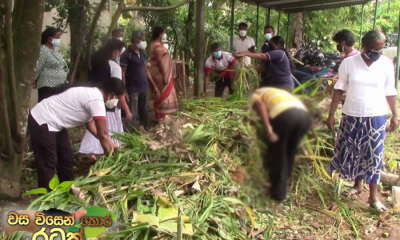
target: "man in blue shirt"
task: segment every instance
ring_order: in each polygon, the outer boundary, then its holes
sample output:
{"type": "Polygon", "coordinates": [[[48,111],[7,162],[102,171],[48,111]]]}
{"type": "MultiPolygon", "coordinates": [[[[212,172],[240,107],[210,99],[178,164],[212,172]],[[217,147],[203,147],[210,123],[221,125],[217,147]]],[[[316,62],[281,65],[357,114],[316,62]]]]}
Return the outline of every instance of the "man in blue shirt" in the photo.
{"type": "Polygon", "coordinates": [[[129,104],[132,114],[132,120],[131,127],[135,127],[138,115],[139,115],[140,123],[147,132],[149,130],[148,107],[149,104],[147,95],[149,82],[157,94],[158,90],[152,79],[147,67],[147,62],[145,52],[147,46],[146,37],[143,31],[134,31],[131,40],[131,44],[121,56],[120,63],[122,70],[122,79],[125,85],[129,99],[129,104]]]}

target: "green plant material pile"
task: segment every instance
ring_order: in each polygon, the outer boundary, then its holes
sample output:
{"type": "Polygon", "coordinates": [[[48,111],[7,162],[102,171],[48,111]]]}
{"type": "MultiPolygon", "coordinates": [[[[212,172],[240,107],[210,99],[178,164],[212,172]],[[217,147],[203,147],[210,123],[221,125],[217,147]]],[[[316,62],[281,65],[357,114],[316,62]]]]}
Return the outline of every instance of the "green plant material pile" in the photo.
{"type": "MultiPolygon", "coordinates": [[[[55,206],[59,209],[72,211],[93,206],[106,208],[120,216],[119,225],[100,237],[108,239],[149,239],[154,236],[158,239],[181,239],[187,236],[193,236],[197,239],[247,239],[264,233],[259,229],[270,221],[266,214],[259,214],[250,207],[251,200],[240,189],[239,182],[244,180],[245,173],[241,169],[244,157],[249,157],[248,150],[256,148],[253,139],[255,135],[249,123],[244,123],[243,119],[248,115],[247,101],[228,101],[221,98],[183,101],[183,112],[178,116],[172,116],[150,135],[126,134],[120,137],[126,146],[117,156],[99,159],[86,177],[80,177],[73,185],[79,189],[78,195],[54,191],[38,198],[31,204],[30,209],[46,209],[55,206]]],[[[254,149],[252,155],[257,159],[258,153],[254,149]]]]}

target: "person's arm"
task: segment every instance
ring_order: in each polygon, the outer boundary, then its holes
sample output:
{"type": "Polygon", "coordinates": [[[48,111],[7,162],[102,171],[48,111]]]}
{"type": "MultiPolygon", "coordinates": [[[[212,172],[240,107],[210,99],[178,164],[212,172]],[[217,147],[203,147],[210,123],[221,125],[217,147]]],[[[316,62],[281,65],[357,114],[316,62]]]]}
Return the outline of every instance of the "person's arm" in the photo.
{"type": "Polygon", "coordinates": [[[396,97],[398,93],[396,88],[395,87],[395,75],[391,68],[389,67],[388,66],[387,75],[388,73],[387,78],[385,84],[386,98],[390,108],[392,115],[390,125],[388,129],[390,131],[395,131],[399,125],[398,120],[398,116],[396,104],[396,97]]]}
{"type": "Polygon", "coordinates": [[[125,95],[122,95],[119,99],[119,105],[121,109],[123,109],[126,115],[126,119],[130,121],[132,120],[132,114],[129,107],[127,103],[127,100],[125,95]]]}
{"type": "Polygon", "coordinates": [[[147,78],[149,82],[152,87],[153,90],[156,95],[156,96],[160,96],[161,92],[160,94],[160,91],[154,81],[151,75],[149,68],[146,65],[146,72],[147,78]]]}
{"type": "Polygon", "coordinates": [[[91,134],[97,138],[97,131],[95,123],[96,122],[92,119],[91,121],[86,124],[86,128],[91,134]]]}
{"type": "Polygon", "coordinates": [[[256,112],[257,113],[266,129],[267,133],[267,138],[270,142],[274,142],[278,141],[278,137],[274,132],[272,126],[270,122],[268,113],[267,108],[264,102],[259,98],[253,101],[253,108],[256,112]]]}
{"type": "Polygon", "coordinates": [[[251,38],[251,47],[247,50],[250,52],[255,53],[256,52],[256,48],[254,38],[251,38]]]}
{"type": "Polygon", "coordinates": [[[157,61],[158,66],[163,77],[165,83],[167,83],[167,79],[168,69],[166,65],[166,64],[161,63],[163,62],[163,58],[165,53],[164,48],[160,47],[162,46],[158,47],[156,45],[155,53],[155,57],[157,61]]]}
{"type": "Polygon", "coordinates": [[[204,87],[205,87],[204,91],[207,92],[208,86],[209,88],[210,76],[210,72],[205,71],[207,72],[205,72],[204,81],[204,87]]]}
{"type": "Polygon", "coordinates": [[[41,45],[40,52],[40,53],[37,65],[35,79],[33,83],[33,88],[36,89],[37,87],[38,78],[39,78],[41,72],[46,61],[46,56],[47,56],[44,50],[42,50],[43,45],[42,47],[41,45]]]}
{"type": "Polygon", "coordinates": [[[334,128],[335,123],[335,119],[334,116],[338,106],[342,99],[342,97],[348,86],[348,76],[346,64],[347,63],[343,62],[340,67],[339,70],[339,78],[334,87],[334,93],[333,91],[332,101],[330,106],[329,115],[327,120],[327,124],[328,128],[332,131],[334,128]]]}
{"type": "MultiPolygon", "coordinates": [[[[126,90],[126,74],[128,65],[129,57],[129,51],[125,50],[121,55],[120,59],[120,63],[122,75],[121,78],[126,90]]],[[[129,96],[127,92],[124,94],[125,102],[129,102],[129,96]]]]}
{"type": "Polygon", "coordinates": [[[108,156],[109,156],[114,148],[114,145],[111,140],[108,132],[108,128],[107,126],[106,119],[100,118],[94,118],[95,128],[96,126],[97,139],[99,140],[102,147],[105,155],[108,156]]]}
{"type": "Polygon", "coordinates": [[[125,87],[126,87],[126,75],[127,67],[121,65],[122,75],[122,81],[125,87]]]}
{"type": "Polygon", "coordinates": [[[235,56],[237,58],[248,57],[261,60],[269,60],[269,55],[264,53],[257,53],[247,52],[243,52],[241,53],[236,53],[235,56]]]}

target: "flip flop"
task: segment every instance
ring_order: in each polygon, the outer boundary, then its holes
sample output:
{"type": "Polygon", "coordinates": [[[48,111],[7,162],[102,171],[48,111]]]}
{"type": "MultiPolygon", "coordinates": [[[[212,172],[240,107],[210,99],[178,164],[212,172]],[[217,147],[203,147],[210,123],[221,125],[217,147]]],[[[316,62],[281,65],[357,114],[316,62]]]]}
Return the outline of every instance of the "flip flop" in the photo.
{"type": "Polygon", "coordinates": [[[342,195],[343,196],[350,199],[355,196],[361,194],[362,191],[354,189],[355,188],[351,188],[348,192],[348,190],[346,190],[341,193],[342,195]]]}
{"type": "Polygon", "coordinates": [[[379,212],[379,213],[383,213],[387,211],[387,209],[380,201],[376,201],[374,202],[369,202],[370,207],[379,212]]]}

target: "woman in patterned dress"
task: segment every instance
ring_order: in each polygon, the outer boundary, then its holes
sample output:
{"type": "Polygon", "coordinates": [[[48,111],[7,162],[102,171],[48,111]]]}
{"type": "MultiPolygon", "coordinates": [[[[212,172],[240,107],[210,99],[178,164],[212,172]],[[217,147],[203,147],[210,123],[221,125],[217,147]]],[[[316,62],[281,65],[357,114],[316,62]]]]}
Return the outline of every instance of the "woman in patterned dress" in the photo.
{"type": "MultiPolygon", "coordinates": [[[[124,44],[119,39],[111,39],[106,44],[106,45],[92,56],[91,66],[90,81],[92,86],[101,86],[103,82],[110,78],[119,78],[122,82],[122,71],[120,65],[115,61],[120,57],[124,44]]],[[[107,124],[110,137],[116,133],[123,133],[123,127],[121,115],[121,108],[124,109],[128,119],[132,120],[132,115],[126,102],[123,96],[118,99],[114,99],[119,103],[117,107],[110,107],[106,105],[107,124]]],[[[91,160],[96,160],[95,155],[103,154],[104,152],[99,140],[88,131],[87,131],[81,144],[79,152],[85,154],[90,154],[91,160]]],[[[114,143],[118,147],[120,147],[120,143],[116,138],[111,138],[114,143]]]]}
{"type": "Polygon", "coordinates": [[[370,194],[368,202],[372,208],[380,212],[388,210],[379,200],[378,190],[383,162],[384,142],[386,126],[387,103],[393,114],[388,130],[395,130],[398,125],[396,102],[397,93],[392,65],[390,59],[382,55],[382,51],[385,41],[385,37],[381,32],[374,30],[367,33],[362,40],[363,53],[344,59],[339,69],[339,79],[336,83],[327,124],[332,131],[335,123],[334,115],[342,96],[346,91],[347,97],[342,110],[343,114],[337,137],[334,157],[331,163],[331,171],[338,171],[341,178],[354,181],[354,186],[343,195],[350,197],[360,194],[363,189],[363,182],[369,185],[370,194]]]}
{"type": "Polygon", "coordinates": [[[61,38],[61,31],[53,27],[49,27],[41,33],[41,45],[40,52],[37,69],[36,76],[34,84],[34,88],[38,87],[38,102],[39,102],[46,98],[59,93],[57,88],[54,88],[60,85],[66,83],[67,79],[66,64],[61,54],[57,50],[58,46],[59,48],[61,44],[60,36],[61,38]]]}

